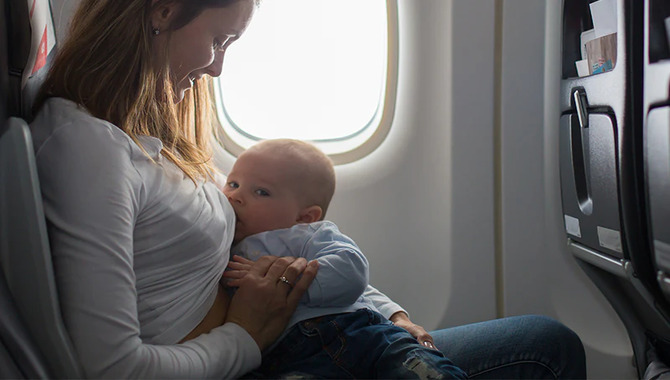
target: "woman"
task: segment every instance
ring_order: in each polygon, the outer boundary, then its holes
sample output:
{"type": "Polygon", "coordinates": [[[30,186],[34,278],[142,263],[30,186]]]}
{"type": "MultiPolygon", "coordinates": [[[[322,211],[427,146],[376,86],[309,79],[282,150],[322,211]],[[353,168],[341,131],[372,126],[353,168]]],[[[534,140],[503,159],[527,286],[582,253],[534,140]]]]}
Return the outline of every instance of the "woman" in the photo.
{"type": "MultiPolygon", "coordinates": [[[[218,283],[226,265],[234,228],[234,213],[214,182],[215,172],[211,165],[209,117],[211,104],[204,78],[220,76],[225,50],[244,33],[257,5],[253,0],[83,0],[71,23],[69,38],[61,47],[35,106],[39,112],[31,126],[64,322],[87,377],[229,378],[239,376],[260,365],[261,352],[277,338],[319,268],[303,259],[266,257],[256,262],[231,300],[218,283]],[[282,276],[296,284],[292,291],[277,280],[282,276]]],[[[471,375],[512,376],[537,376],[525,362],[541,363],[533,367],[551,368],[550,375],[583,377],[583,350],[577,336],[556,322],[532,317],[523,319],[537,330],[522,326],[521,320],[506,320],[428,334],[382,293],[369,291],[381,310],[389,310],[388,317],[427,345],[434,343],[471,375]],[[552,348],[546,349],[522,336],[531,336],[552,348]],[[518,346],[503,349],[510,342],[518,346]],[[486,356],[471,350],[485,350],[486,356]],[[538,358],[525,356],[537,352],[538,358]],[[511,335],[516,341],[504,341],[511,335]]]]}

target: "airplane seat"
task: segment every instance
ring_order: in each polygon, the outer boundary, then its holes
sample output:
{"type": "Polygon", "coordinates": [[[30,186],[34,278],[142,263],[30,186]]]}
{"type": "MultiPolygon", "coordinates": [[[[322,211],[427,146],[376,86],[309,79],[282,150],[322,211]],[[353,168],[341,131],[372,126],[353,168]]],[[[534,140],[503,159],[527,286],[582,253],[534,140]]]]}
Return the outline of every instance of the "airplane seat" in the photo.
{"type": "Polygon", "coordinates": [[[32,120],[32,106],[40,86],[47,74],[56,52],[56,41],[55,30],[52,17],[50,2],[35,0],[5,0],[6,4],[8,45],[9,93],[16,96],[10,96],[8,107],[9,115],[24,118],[29,124],[32,120]]]}
{"type": "MultiPolygon", "coordinates": [[[[670,305],[657,280],[656,262],[649,239],[642,159],[643,94],[646,89],[643,66],[643,38],[649,23],[644,16],[650,0],[613,0],[617,10],[611,14],[615,29],[604,32],[596,39],[596,23],[594,18],[595,0],[563,0],[563,36],[559,147],[562,204],[568,248],[582,269],[603,294],[623,322],[630,339],[638,376],[647,379],[665,377],[670,366],[670,305]],[[593,70],[593,55],[589,63],[589,48],[601,58],[613,59],[598,46],[607,46],[616,52],[615,62],[601,71],[593,70]],[[587,63],[587,71],[580,74],[578,64],[587,63]],[[596,43],[583,42],[592,37],[596,43]]],[[[664,89],[667,98],[667,85],[664,89]]]]}
{"type": "Polygon", "coordinates": [[[49,1],[31,0],[4,0],[0,9],[0,69],[0,94],[2,101],[0,107],[0,268],[0,302],[2,312],[0,316],[0,378],[82,378],[83,374],[62,320],[54,277],[31,136],[26,121],[32,118],[31,106],[42,79],[46,74],[51,58],[55,53],[55,36],[49,1]]]}
{"type": "MultiPolygon", "coordinates": [[[[670,36],[668,36],[669,27],[667,23],[670,18],[670,4],[663,0],[645,0],[644,19],[645,34],[643,55],[644,59],[643,64],[645,81],[642,93],[643,104],[642,113],[643,121],[642,132],[644,178],[646,194],[650,246],[652,251],[658,282],[666,300],[670,302],[670,197],[668,197],[668,186],[670,186],[670,97],[668,89],[670,85],[670,36]]],[[[666,347],[665,352],[670,356],[670,347],[666,347]]],[[[670,368],[666,376],[670,379],[670,368]]],[[[664,362],[670,363],[670,357],[664,362]]]]}

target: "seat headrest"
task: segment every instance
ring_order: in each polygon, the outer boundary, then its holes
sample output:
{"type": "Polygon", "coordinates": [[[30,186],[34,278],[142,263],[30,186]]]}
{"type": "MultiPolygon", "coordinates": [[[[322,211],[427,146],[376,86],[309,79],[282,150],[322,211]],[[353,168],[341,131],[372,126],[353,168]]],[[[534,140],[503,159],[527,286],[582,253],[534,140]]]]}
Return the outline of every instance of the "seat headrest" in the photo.
{"type": "Polygon", "coordinates": [[[56,38],[51,9],[50,0],[8,0],[6,18],[7,22],[9,77],[10,84],[9,109],[10,116],[19,116],[29,121],[32,117],[31,108],[41,84],[47,72],[56,49],[56,38]]]}
{"type": "Polygon", "coordinates": [[[32,4],[29,14],[31,29],[31,38],[30,51],[27,64],[24,69],[23,82],[24,87],[30,79],[46,66],[49,53],[55,48],[56,44],[55,32],[50,4],[48,1],[30,0],[25,0],[32,4]]]}

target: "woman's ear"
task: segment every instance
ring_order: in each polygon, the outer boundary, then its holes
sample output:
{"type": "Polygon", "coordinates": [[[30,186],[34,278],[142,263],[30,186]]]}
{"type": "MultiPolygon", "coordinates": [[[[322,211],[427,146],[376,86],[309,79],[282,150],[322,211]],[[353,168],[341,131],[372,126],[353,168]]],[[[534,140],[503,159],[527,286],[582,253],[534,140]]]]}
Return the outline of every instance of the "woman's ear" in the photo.
{"type": "Polygon", "coordinates": [[[320,220],[322,215],[322,210],[320,206],[314,205],[305,208],[301,210],[298,216],[297,223],[312,223],[320,220]]]}
{"type": "Polygon", "coordinates": [[[163,2],[156,6],[157,0],[152,1],[153,8],[151,12],[151,26],[153,30],[163,31],[168,30],[174,17],[176,16],[179,6],[176,2],[172,1],[163,2]]]}

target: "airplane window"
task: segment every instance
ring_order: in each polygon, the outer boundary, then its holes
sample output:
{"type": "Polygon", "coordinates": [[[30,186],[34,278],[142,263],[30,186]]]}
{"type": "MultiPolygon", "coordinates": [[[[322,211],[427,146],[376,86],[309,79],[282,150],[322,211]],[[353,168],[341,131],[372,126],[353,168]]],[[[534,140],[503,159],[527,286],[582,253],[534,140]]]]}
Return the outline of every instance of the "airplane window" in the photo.
{"type": "Polygon", "coordinates": [[[397,72],[397,5],[394,0],[272,0],[261,3],[253,20],[240,43],[234,44],[227,51],[222,75],[214,81],[221,142],[230,153],[237,154],[260,139],[285,137],[309,140],[315,143],[333,158],[336,163],[350,162],[372,151],[384,139],[393,113],[397,72]]]}

